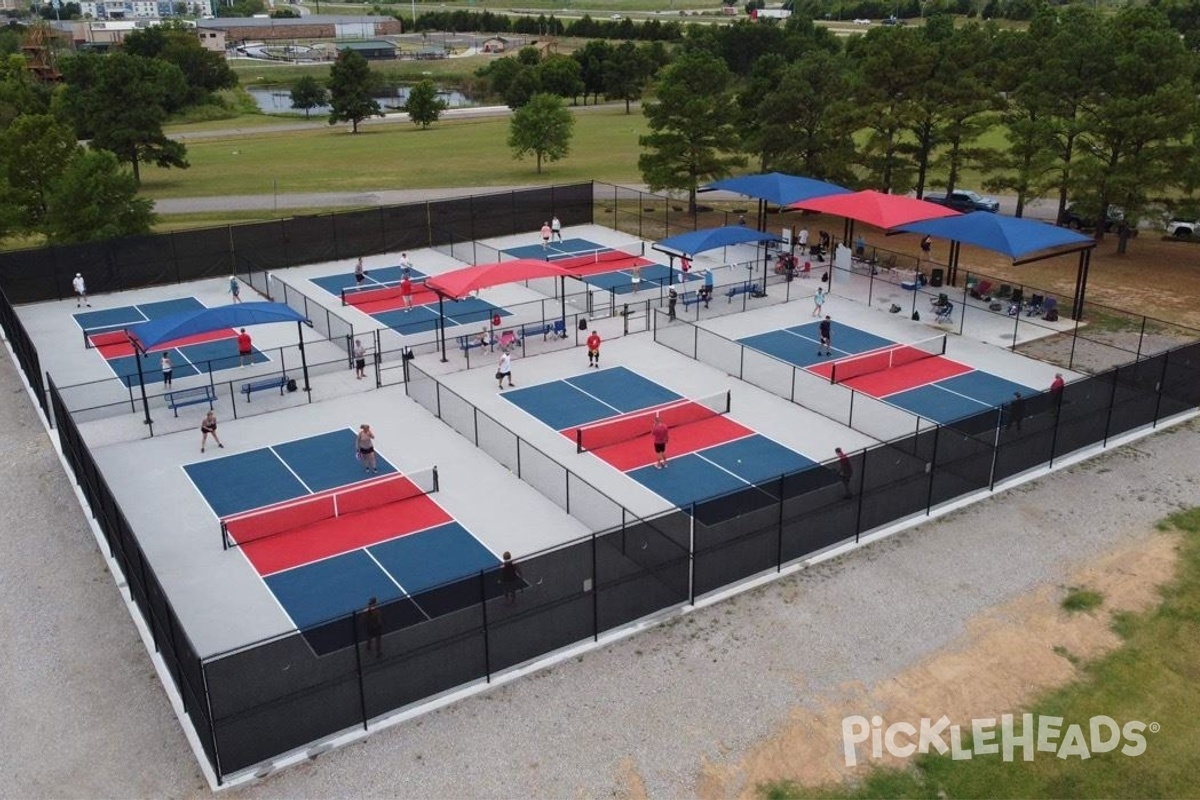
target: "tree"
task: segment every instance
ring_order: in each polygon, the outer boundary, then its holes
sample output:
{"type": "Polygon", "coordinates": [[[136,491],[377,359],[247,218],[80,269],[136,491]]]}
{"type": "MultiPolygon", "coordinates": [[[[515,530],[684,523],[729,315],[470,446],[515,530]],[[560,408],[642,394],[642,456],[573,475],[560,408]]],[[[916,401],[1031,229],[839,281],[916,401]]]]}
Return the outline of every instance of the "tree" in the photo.
{"type": "Polygon", "coordinates": [[[329,93],[325,86],[312,75],[304,75],[292,87],[290,94],[291,107],[304,110],[307,119],[312,108],[320,107],[327,104],[329,100],[329,93]]]}
{"type": "Polygon", "coordinates": [[[584,103],[586,106],[588,95],[592,96],[594,102],[598,102],[600,94],[604,92],[605,86],[604,66],[613,49],[609,43],[603,40],[594,39],[588,41],[585,45],[572,53],[572,57],[579,62],[581,67],[580,76],[584,84],[583,93],[584,103]]]}
{"type": "Polygon", "coordinates": [[[906,192],[914,186],[913,162],[906,156],[905,130],[915,115],[914,104],[923,81],[928,80],[929,61],[918,53],[921,48],[920,32],[906,27],[892,26],[871,29],[865,36],[852,38],[847,45],[847,55],[856,68],[853,78],[859,120],[869,132],[860,150],[860,163],[866,168],[868,183],[885,192],[906,192]]]}
{"type": "Polygon", "coordinates": [[[352,124],[352,133],[357,134],[359,123],[367,117],[384,115],[378,103],[372,95],[377,85],[366,59],[354,50],[344,49],[331,68],[329,125],[349,120],[352,124]]]}
{"type": "Polygon", "coordinates": [[[683,54],[663,71],[657,91],[657,102],[644,103],[643,110],[652,133],[638,139],[645,151],[639,156],[638,167],[652,192],[664,189],[688,191],[688,212],[695,214],[697,189],[700,182],[725,177],[733,167],[746,164],[743,157],[728,152],[738,138],[734,123],[736,111],[731,89],[732,76],[722,60],[707,53],[691,50],[683,54]]]}
{"type": "Polygon", "coordinates": [[[122,163],[130,164],[135,182],[140,183],[140,162],[149,162],[161,167],[187,168],[186,149],[182,143],[167,138],[161,129],[169,114],[182,106],[188,91],[182,73],[174,64],[118,52],[109,55],[81,54],[62,61],[61,69],[67,86],[56,98],[56,107],[73,122],[78,139],[91,139],[94,147],[112,151],[122,163]]]}
{"type": "Polygon", "coordinates": [[[584,91],[584,83],[581,76],[582,69],[579,62],[569,56],[561,55],[550,55],[536,66],[535,70],[540,91],[551,93],[574,100],[584,91]]]}
{"type": "Polygon", "coordinates": [[[440,97],[433,82],[427,79],[413,86],[410,90],[405,108],[412,122],[420,125],[424,130],[439,119],[440,115],[448,106],[447,102],[440,97]]]}
{"type": "Polygon", "coordinates": [[[618,46],[611,54],[604,64],[604,92],[610,98],[624,100],[626,114],[631,114],[631,101],[639,99],[653,74],[654,66],[644,50],[627,41],[618,46]]]}
{"type": "MultiPolygon", "coordinates": [[[[1179,185],[1184,168],[1195,152],[1190,136],[1198,111],[1195,85],[1196,59],[1160,12],[1152,8],[1127,6],[1104,22],[1115,65],[1106,86],[1107,98],[1096,106],[1094,117],[1080,140],[1087,153],[1077,168],[1076,180],[1092,189],[1098,210],[1106,210],[1112,202],[1123,208],[1127,219],[1137,220],[1147,207],[1151,192],[1179,185]]],[[[1128,238],[1123,227],[1117,251],[1124,253],[1128,238]]],[[[1103,238],[1104,225],[1098,225],[1096,238],[1103,238]]]]}
{"type": "Polygon", "coordinates": [[[575,120],[570,111],[564,106],[561,98],[552,94],[538,93],[512,115],[508,143],[514,154],[514,158],[520,159],[530,152],[536,155],[537,173],[541,174],[543,160],[556,161],[568,155],[575,120]]]}
{"type": "Polygon", "coordinates": [[[34,79],[27,66],[26,58],[19,54],[9,54],[0,58],[0,129],[4,128],[21,114],[44,114],[49,111],[51,103],[51,93],[48,85],[34,79]]]}
{"type": "Polygon", "coordinates": [[[187,101],[189,105],[204,103],[212,92],[237,86],[238,78],[222,54],[206,50],[196,37],[195,30],[174,21],[132,31],[124,40],[123,49],[128,54],[154,59],[160,59],[178,67],[183,74],[189,90],[187,101]]]}
{"type": "Polygon", "coordinates": [[[115,155],[107,151],[88,149],[74,158],[56,183],[50,201],[44,229],[50,244],[66,244],[146,234],[156,219],[151,199],[137,197],[137,180],[121,169],[115,155]]]}
{"type": "Polygon", "coordinates": [[[26,232],[40,230],[48,212],[49,204],[54,185],[75,156],[78,146],[73,132],[50,115],[25,115],[16,119],[0,136],[0,150],[5,181],[7,185],[6,199],[11,207],[19,211],[19,223],[26,232]]]}
{"type": "Polygon", "coordinates": [[[525,106],[532,98],[536,94],[542,91],[538,72],[534,67],[522,66],[515,74],[504,94],[506,105],[515,110],[525,106]]]}

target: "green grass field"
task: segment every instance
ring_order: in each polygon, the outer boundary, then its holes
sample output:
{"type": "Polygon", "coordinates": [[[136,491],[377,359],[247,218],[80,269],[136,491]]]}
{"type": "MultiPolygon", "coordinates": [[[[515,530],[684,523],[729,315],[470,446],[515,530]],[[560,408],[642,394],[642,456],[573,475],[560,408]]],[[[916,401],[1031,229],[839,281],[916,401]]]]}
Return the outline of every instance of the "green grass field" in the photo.
{"type": "Polygon", "coordinates": [[[1143,614],[1118,616],[1115,627],[1126,643],[1095,663],[1085,664],[1079,681],[1052,693],[1026,710],[1038,715],[1063,716],[1065,725],[1082,724],[1085,731],[1090,717],[1105,714],[1121,724],[1135,719],[1160,728],[1146,734],[1146,751],[1135,758],[1116,751],[1063,759],[1051,753],[1038,753],[1034,762],[1006,762],[999,756],[982,756],[956,761],[947,756],[918,756],[910,769],[875,769],[858,785],[806,788],[785,781],[760,787],[761,796],[775,800],[787,798],[911,798],[1018,797],[1090,798],[1099,797],[1197,797],[1200,793],[1194,765],[1196,743],[1200,740],[1200,694],[1195,690],[1200,676],[1200,508],[1174,514],[1159,527],[1183,532],[1178,576],[1163,589],[1161,606],[1143,614]]]}
{"type": "MultiPolygon", "coordinates": [[[[562,161],[544,164],[539,176],[533,158],[516,161],[506,143],[509,125],[508,117],[442,122],[425,131],[407,122],[376,127],[363,127],[356,136],[347,124],[302,131],[262,131],[247,137],[187,140],[190,170],[143,168],[143,193],[152,198],[283,193],[357,191],[464,186],[492,186],[600,180],[641,183],[637,168],[638,138],[648,130],[640,113],[624,114],[623,106],[591,110],[579,116],[569,155],[562,161]]],[[[232,119],[226,127],[237,128],[240,121],[232,119]]]]}

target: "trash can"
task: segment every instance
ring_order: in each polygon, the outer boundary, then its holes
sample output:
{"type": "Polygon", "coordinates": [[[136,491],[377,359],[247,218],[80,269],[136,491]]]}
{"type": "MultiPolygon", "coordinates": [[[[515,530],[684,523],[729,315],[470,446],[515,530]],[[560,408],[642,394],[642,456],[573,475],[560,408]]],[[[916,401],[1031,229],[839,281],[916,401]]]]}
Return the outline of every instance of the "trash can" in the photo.
{"type": "Polygon", "coordinates": [[[930,285],[934,287],[939,287],[943,285],[944,281],[944,269],[940,268],[933,268],[931,271],[930,285]]]}

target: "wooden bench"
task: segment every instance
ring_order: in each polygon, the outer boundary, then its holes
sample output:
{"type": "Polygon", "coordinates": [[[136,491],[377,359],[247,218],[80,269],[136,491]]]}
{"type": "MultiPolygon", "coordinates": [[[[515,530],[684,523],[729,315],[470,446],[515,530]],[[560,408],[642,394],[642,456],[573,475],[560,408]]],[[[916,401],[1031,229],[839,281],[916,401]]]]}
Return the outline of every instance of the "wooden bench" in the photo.
{"type": "Polygon", "coordinates": [[[194,387],[166,393],[167,405],[174,412],[174,416],[178,418],[178,408],[201,403],[207,403],[211,409],[213,404],[217,399],[212,386],[208,385],[194,387]]]}
{"type": "Polygon", "coordinates": [[[748,293],[754,295],[761,293],[758,285],[747,282],[743,284],[730,287],[725,293],[729,301],[731,302],[736,295],[748,293]]]}
{"type": "Polygon", "coordinates": [[[273,377],[242,384],[240,391],[246,396],[246,401],[249,402],[253,393],[258,391],[278,388],[281,395],[282,396],[290,380],[286,374],[278,377],[273,377]]]}

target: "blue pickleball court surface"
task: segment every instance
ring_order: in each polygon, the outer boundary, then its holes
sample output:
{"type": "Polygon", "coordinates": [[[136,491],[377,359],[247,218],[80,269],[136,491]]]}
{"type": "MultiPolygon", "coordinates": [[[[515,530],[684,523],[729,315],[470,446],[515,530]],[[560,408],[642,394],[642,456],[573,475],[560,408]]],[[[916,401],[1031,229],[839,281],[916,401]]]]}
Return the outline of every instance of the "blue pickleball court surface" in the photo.
{"type": "Polygon", "coordinates": [[[615,367],[586,373],[558,381],[507,391],[503,397],[553,429],[561,431],[607,418],[679,400],[681,396],[653,382],[624,367],[615,367]]]}
{"type": "MultiPolygon", "coordinates": [[[[973,369],[968,372],[887,395],[879,399],[912,413],[940,423],[948,423],[1011,402],[1015,391],[1027,397],[1036,393],[1028,387],[981,370],[973,369]]],[[[805,368],[831,360],[815,353],[819,338],[818,319],[809,323],[741,338],[738,342],[801,368],[805,368]]],[[[835,321],[831,330],[834,359],[865,353],[896,345],[893,341],[835,321]]]]}
{"type": "Polygon", "coordinates": [[[887,396],[886,401],[912,412],[941,423],[947,423],[999,407],[1013,400],[1014,392],[1020,392],[1024,398],[1037,393],[1029,387],[979,370],[970,372],[920,387],[887,396]]]}
{"type": "MultiPolygon", "coordinates": [[[[364,606],[366,598],[374,596],[382,603],[415,595],[498,567],[501,561],[456,521],[267,576],[264,580],[299,627],[313,626],[364,606]]],[[[424,608],[419,597],[413,602],[425,619],[451,610],[445,607],[424,608]]],[[[473,596],[467,596],[459,607],[464,607],[479,599],[477,585],[473,596]]]]}
{"type": "MultiPolygon", "coordinates": [[[[317,277],[310,279],[313,283],[340,299],[342,290],[360,285],[363,290],[395,285],[399,283],[403,275],[403,270],[399,265],[379,268],[367,269],[363,284],[357,284],[353,272],[342,272],[331,275],[317,277]]],[[[428,276],[421,271],[414,268],[409,271],[410,280],[417,284],[428,276]]]]}
{"type": "Polygon", "coordinates": [[[102,333],[106,331],[120,330],[133,325],[173,314],[202,310],[205,306],[195,297],[180,298],[126,306],[75,313],[73,317],[81,329],[91,334],[102,333]]]}
{"type": "MultiPolygon", "coordinates": [[[[632,280],[634,274],[628,268],[618,266],[612,271],[579,275],[581,279],[590,285],[618,294],[632,293],[636,290],[644,290],[699,280],[698,276],[648,261],[637,269],[641,279],[640,286],[635,286],[632,280]]],[[[602,259],[606,253],[618,253],[620,248],[611,248],[581,238],[573,238],[558,242],[552,242],[547,250],[540,244],[527,245],[503,250],[504,254],[517,258],[570,262],[599,251],[602,259]]],[[[628,258],[643,258],[639,253],[630,253],[628,258]]],[[[581,271],[588,268],[585,264],[580,266],[581,271]]]]}
{"type": "MultiPolygon", "coordinates": [[[[362,465],[354,458],[356,433],[348,428],[245,452],[216,457],[183,466],[185,471],[218,518],[362,481],[364,476],[362,465]]],[[[377,452],[378,475],[396,473],[395,467],[377,452]]],[[[209,448],[216,448],[210,440],[209,448]]]]}
{"type": "MultiPolygon", "coordinates": [[[[831,359],[816,354],[819,341],[819,320],[815,319],[809,323],[741,338],[737,342],[799,367],[806,367],[831,359]]],[[[831,330],[831,342],[834,358],[846,357],[894,345],[893,341],[833,320],[831,330]]]]}

